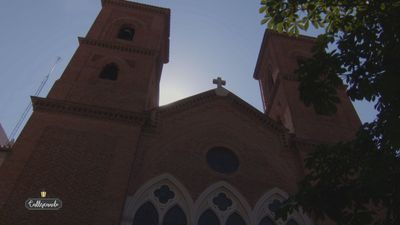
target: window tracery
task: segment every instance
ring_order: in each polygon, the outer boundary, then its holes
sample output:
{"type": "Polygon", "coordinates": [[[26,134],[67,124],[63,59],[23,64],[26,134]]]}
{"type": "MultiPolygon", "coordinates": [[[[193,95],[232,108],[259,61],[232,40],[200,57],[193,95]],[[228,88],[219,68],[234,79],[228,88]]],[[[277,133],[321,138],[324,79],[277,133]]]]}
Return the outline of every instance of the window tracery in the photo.
{"type": "Polygon", "coordinates": [[[286,200],[288,197],[287,193],[277,188],[273,188],[261,197],[257,203],[254,209],[256,223],[254,224],[261,225],[303,225],[310,224],[309,222],[305,222],[305,218],[299,213],[295,212],[289,216],[289,218],[285,221],[280,220],[276,221],[274,220],[276,211],[282,206],[282,202],[286,200]]]}
{"type": "MultiPolygon", "coordinates": [[[[157,212],[157,225],[186,225],[190,224],[191,200],[189,195],[184,187],[175,179],[172,176],[165,174],[150,181],[141,187],[134,196],[130,196],[126,201],[123,214],[122,225],[151,225],[153,224],[141,223],[134,223],[137,221],[136,217],[140,216],[141,210],[141,206],[145,204],[152,204],[157,212]]],[[[150,213],[151,217],[156,217],[154,211],[150,213]]],[[[143,218],[142,221],[146,221],[143,218]]]]}
{"type": "Polygon", "coordinates": [[[134,196],[130,196],[126,201],[121,225],[209,225],[312,225],[312,222],[304,215],[300,213],[292,213],[285,222],[281,220],[275,221],[274,219],[276,210],[280,207],[282,203],[289,195],[275,187],[261,197],[253,209],[248,204],[244,197],[233,187],[223,180],[210,186],[199,196],[194,203],[185,187],[170,175],[166,174],[153,179],[141,187],[134,196]]]}
{"type": "Polygon", "coordinates": [[[195,220],[194,224],[201,225],[211,224],[222,225],[242,225],[251,224],[250,215],[251,210],[249,205],[237,190],[227,183],[222,181],[212,185],[203,192],[196,201],[194,211],[200,214],[195,220]],[[218,219],[218,223],[216,222],[218,219]]]}

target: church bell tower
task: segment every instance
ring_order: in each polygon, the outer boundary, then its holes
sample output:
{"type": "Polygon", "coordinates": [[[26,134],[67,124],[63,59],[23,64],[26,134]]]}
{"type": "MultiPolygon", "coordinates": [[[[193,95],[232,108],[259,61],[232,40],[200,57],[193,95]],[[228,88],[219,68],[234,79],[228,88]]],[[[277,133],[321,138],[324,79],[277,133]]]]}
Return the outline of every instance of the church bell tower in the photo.
{"type": "Polygon", "coordinates": [[[0,169],[0,224],[105,224],[119,224],[129,182],[130,173],[143,127],[150,118],[150,111],[158,106],[160,77],[163,66],[169,59],[169,39],[170,9],[121,0],[102,0],[102,9],[86,36],[79,38],[79,46],[61,77],[56,82],[46,98],[32,97],[33,113],[13,146],[12,152],[0,169]],[[30,210],[26,207],[26,201],[33,198],[40,199],[40,193],[47,193],[47,198],[57,198],[63,202],[62,208],[56,211],[30,210]]]}
{"type": "Polygon", "coordinates": [[[298,91],[299,83],[295,75],[295,71],[298,67],[297,60],[300,58],[308,58],[312,56],[311,50],[316,40],[311,37],[305,36],[291,37],[285,34],[280,34],[273,31],[267,30],[264,36],[254,74],[254,78],[259,81],[265,113],[271,118],[281,123],[293,134],[299,139],[313,142],[314,143],[332,143],[352,139],[359,128],[361,124],[359,119],[351,102],[346,93],[345,86],[340,87],[337,91],[340,102],[337,106],[337,113],[331,116],[318,115],[312,107],[306,107],[300,99],[299,90],[298,91]]]}
{"type": "Polygon", "coordinates": [[[102,0],[102,9],[87,35],[79,38],[79,46],[64,73],[51,90],[48,96],[49,98],[85,104],[139,112],[157,107],[159,99],[159,85],[163,64],[169,61],[169,32],[170,10],[119,0],[102,0]]]}

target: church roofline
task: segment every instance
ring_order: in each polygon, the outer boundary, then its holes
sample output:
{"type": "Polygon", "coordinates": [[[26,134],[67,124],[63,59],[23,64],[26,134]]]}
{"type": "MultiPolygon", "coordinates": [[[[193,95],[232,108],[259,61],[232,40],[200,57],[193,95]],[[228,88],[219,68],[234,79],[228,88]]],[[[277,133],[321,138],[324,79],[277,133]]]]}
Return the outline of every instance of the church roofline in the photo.
{"type": "Polygon", "coordinates": [[[288,132],[286,128],[282,125],[273,120],[263,113],[236,95],[230,92],[225,96],[218,96],[215,91],[217,89],[211,89],[211,90],[200,93],[177,101],[163,106],[159,107],[157,111],[161,113],[166,113],[179,111],[187,109],[195,105],[204,103],[214,99],[220,98],[224,98],[231,101],[236,106],[244,110],[249,113],[255,118],[259,121],[271,128],[272,128],[282,134],[287,134],[288,132]]]}
{"type": "Polygon", "coordinates": [[[305,41],[315,43],[316,39],[315,37],[307,36],[306,35],[290,36],[286,33],[280,33],[272,30],[266,29],[264,33],[263,40],[260,48],[259,53],[257,60],[255,69],[253,74],[253,78],[257,80],[259,79],[259,75],[261,64],[265,57],[266,48],[267,48],[270,42],[270,39],[276,37],[284,38],[294,40],[305,41]]]}

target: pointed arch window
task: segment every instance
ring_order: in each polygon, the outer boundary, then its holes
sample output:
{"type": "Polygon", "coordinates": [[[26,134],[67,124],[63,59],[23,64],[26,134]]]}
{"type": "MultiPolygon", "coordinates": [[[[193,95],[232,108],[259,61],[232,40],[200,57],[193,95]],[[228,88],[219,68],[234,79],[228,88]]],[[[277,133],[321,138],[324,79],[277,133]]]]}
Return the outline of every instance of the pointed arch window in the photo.
{"type": "Polygon", "coordinates": [[[135,225],[158,225],[158,215],[157,211],[151,202],[146,202],[138,209],[136,213],[132,224],[135,225]]]}
{"type": "Polygon", "coordinates": [[[187,225],[187,222],[185,214],[181,208],[177,205],[168,210],[164,217],[162,225],[187,225]]]}
{"type": "Polygon", "coordinates": [[[107,64],[102,70],[99,76],[101,79],[112,80],[117,80],[118,76],[119,69],[115,63],[109,63],[111,64],[107,64]]]}
{"type": "Polygon", "coordinates": [[[119,31],[117,36],[119,40],[120,39],[129,41],[133,40],[135,34],[135,30],[133,28],[125,26],[121,27],[119,31]]]}
{"type": "Polygon", "coordinates": [[[202,214],[199,219],[198,224],[199,225],[220,225],[219,219],[218,218],[216,214],[210,209],[209,209],[202,213],[202,214]]]}
{"type": "Polygon", "coordinates": [[[242,217],[237,213],[232,213],[234,214],[230,215],[226,222],[226,225],[246,225],[246,224],[242,217]]]}

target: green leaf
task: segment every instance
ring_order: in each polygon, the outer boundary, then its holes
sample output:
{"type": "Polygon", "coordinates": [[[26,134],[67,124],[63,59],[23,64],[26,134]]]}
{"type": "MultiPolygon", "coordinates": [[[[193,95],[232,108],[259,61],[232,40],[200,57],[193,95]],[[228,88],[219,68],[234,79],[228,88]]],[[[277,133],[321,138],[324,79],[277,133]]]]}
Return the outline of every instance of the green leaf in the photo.
{"type": "Polygon", "coordinates": [[[309,20],[306,20],[304,24],[304,30],[308,30],[309,26],[309,20]]]}
{"type": "Polygon", "coordinates": [[[273,18],[270,18],[267,24],[267,26],[270,30],[274,25],[274,21],[273,18]]]}
{"type": "Polygon", "coordinates": [[[313,20],[311,21],[313,26],[317,29],[319,28],[318,24],[316,20],[313,20]]]}
{"type": "Polygon", "coordinates": [[[278,23],[277,26],[277,30],[280,34],[283,30],[283,23],[278,23]]]}
{"type": "Polygon", "coordinates": [[[264,13],[265,12],[267,7],[265,6],[263,6],[259,8],[259,13],[264,13]]]}
{"type": "Polygon", "coordinates": [[[297,34],[298,36],[299,32],[298,26],[295,26],[295,31],[294,29],[296,36],[297,34]]]}
{"type": "Polygon", "coordinates": [[[268,18],[263,18],[261,21],[261,25],[266,24],[264,23],[268,22],[268,18]]]}
{"type": "Polygon", "coordinates": [[[385,9],[385,3],[381,3],[380,6],[380,8],[383,12],[385,9]]]}

